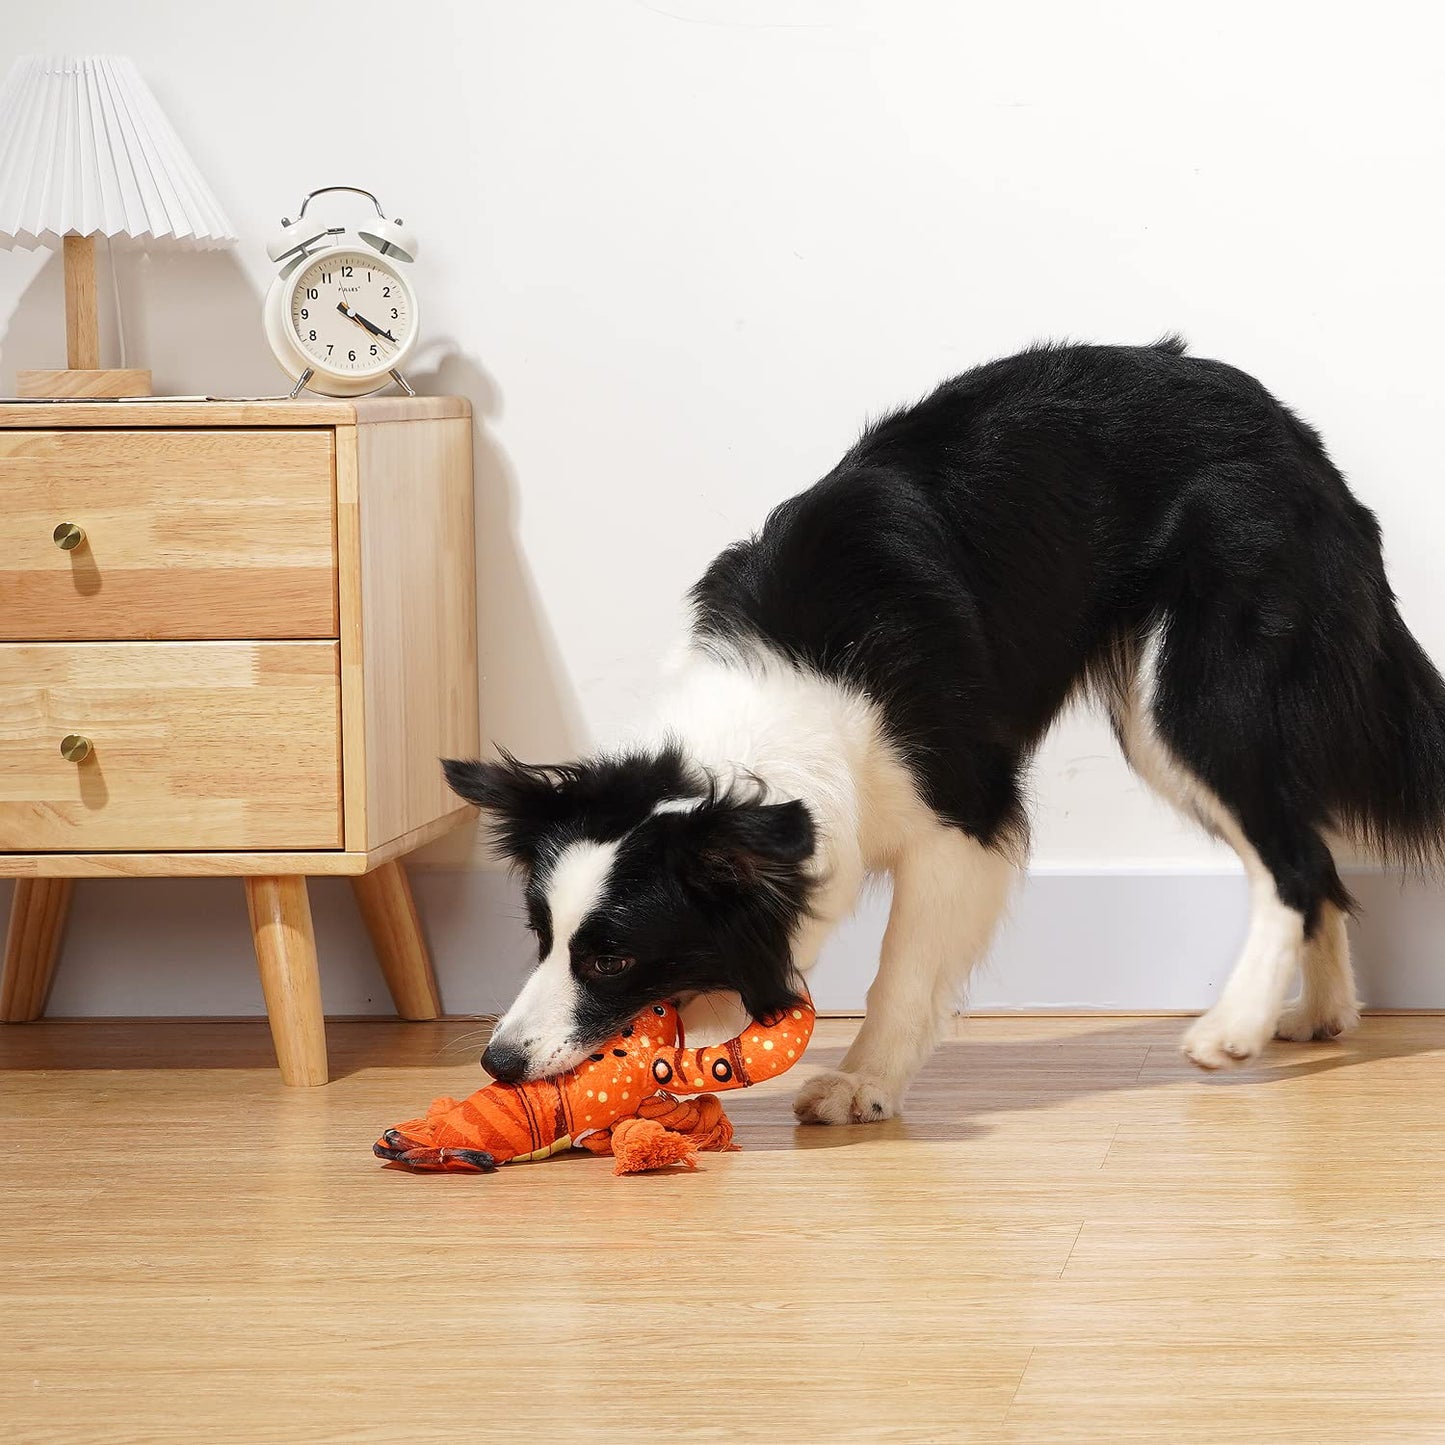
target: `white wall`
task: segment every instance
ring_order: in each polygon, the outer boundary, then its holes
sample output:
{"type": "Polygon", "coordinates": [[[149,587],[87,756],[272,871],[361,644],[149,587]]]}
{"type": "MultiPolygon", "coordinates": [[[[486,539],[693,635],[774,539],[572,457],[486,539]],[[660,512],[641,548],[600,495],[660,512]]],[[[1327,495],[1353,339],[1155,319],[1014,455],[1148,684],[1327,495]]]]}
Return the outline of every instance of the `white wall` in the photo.
{"type": "MultiPolygon", "coordinates": [[[[554,757],[611,735],[635,709],[679,620],[678,599],[713,553],[834,463],[869,413],[918,395],[942,376],[1045,335],[1138,341],[1178,328],[1196,348],[1250,368],[1321,428],[1361,496],[1380,513],[1403,612],[1436,657],[1445,659],[1445,579],[1437,565],[1445,508],[1434,437],[1441,388],[1439,242],[1445,220],[1445,17],[1426,5],[1027,3],[999,6],[892,0],[569,0],[565,3],[255,3],[225,14],[189,3],[52,0],[5,16],[0,63],[28,50],[116,50],[135,58],[243,234],[234,254],[117,259],[131,359],[154,368],[158,389],[252,394],[281,384],[259,328],[267,230],[313,186],[339,180],[370,186],[422,233],[416,277],[431,343],[418,369],[424,389],[464,392],[476,404],[484,731],[529,757],[554,757]]],[[[1037,857],[1052,877],[1214,876],[1220,856],[1146,797],[1119,764],[1105,728],[1076,717],[1052,736],[1037,767],[1037,857]]],[[[53,257],[0,254],[0,389],[20,366],[61,363],[60,268],[53,257]]],[[[1191,964],[1168,990],[1145,964],[1122,992],[1091,994],[1101,932],[1081,927],[1071,940],[1084,972],[1016,995],[1121,1002],[1205,1001],[1212,983],[1191,964]]],[[[108,1007],[202,1011],[231,997],[194,974],[162,980],[137,951],[108,1007]]],[[[440,940],[439,963],[458,1001],[505,993],[518,961],[479,981],[471,946],[440,940]]],[[[186,947],[244,966],[242,923],[206,908],[187,916],[186,947]]],[[[860,993],[877,907],[835,953],[842,994],[860,993]]],[[[464,838],[431,849],[436,867],[476,866],[464,838]]],[[[473,907],[494,917],[495,880],[471,879],[473,907]]],[[[84,897],[70,968],[85,958],[84,897]]],[[[135,885],[180,901],[188,884],[135,885]]],[[[338,909],[333,951],[351,948],[338,909]]]]}

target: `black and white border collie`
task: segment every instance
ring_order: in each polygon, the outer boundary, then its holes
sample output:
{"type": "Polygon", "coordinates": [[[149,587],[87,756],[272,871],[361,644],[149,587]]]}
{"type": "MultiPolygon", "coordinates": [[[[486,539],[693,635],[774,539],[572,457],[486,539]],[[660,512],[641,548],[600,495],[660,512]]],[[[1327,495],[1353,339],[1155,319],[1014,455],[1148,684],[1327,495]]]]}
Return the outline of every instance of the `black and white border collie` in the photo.
{"type": "Polygon", "coordinates": [[[1108,709],[1125,755],[1146,783],[1237,851],[1248,877],[1252,913],[1244,947],[1219,1001],[1184,1034],[1183,1051],[1204,1069],[1253,1058],[1270,1038],[1330,1038],[1358,1021],[1345,927],[1350,902],[1326,840],[1332,833],[1407,864],[1434,857],[1445,817],[1445,684],[1397,615],[1372,514],[1354,499],[1314,432],[1249,376],[1168,340],[1149,347],[1049,345],[976,368],[873,426],[825,479],[777,508],[758,535],[723,552],[694,589],[692,631],[661,704],[628,749],[566,765],[463,761],[445,764],[453,788],[485,808],[501,851],[519,868],[541,962],[496,1029],[482,1062],[497,1077],[514,1081],[568,1069],[650,1001],[731,994],[754,1015],[786,1004],[870,875],[891,875],[893,904],[864,1024],[838,1070],[809,1080],[795,1104],[800,1120],[835,1124],[889,1118],[940,1036],[1004,906],[1026,855],[1025,771],[1042,735],[1074,696],[1089,695],[1108,709]],[[1297,969],[1302,991],[1285,1007],[1297,969]]]}

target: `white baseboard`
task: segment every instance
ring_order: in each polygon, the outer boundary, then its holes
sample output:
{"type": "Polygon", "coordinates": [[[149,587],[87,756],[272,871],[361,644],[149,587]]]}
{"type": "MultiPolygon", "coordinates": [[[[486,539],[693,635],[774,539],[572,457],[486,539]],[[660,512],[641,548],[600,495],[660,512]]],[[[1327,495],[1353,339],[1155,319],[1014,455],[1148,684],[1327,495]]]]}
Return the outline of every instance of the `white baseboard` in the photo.
{"type": "MultiPolygon", "coordinates": [[[[1197,1010],[1214,1001],[1244,933],[1246,896],[1242,875],[1219,869],[1140,865],[1097,869],[1038,868],[1022,887],[988,964],[975,977],[971,1002],[974,1009],[1197,1010]]],[[[226,1016],[263,1012],[239,882],[221,879],[81,880],[51,1004],[52,1016],[226,1016]]],[[[506,875],[491,871],[418,872],[413,881],[447,1011],[458,1014],[497,1012],[507,1005],[533,960],[514,885],[506,875]]],[[[1366,1003],[1381,1008],[1445,1008],[1445,893],[1436,887],[1380,873],[1352,872],[1346,879],[1365,909],[1354,930],[1357,966],[1366,1003]]],[[[317,879],[311,887],[326,1009],[331,1014],[389,1013],[390,1004],[344,879],[317,879]]],[[[886,917],[887,892],[879,889],[832,941],[813,979],[815,1000],[822,1009],[861,1011],[886,917]]],[[[8,908],[9,886],[0,891],[0,908],[8,908]]]]}

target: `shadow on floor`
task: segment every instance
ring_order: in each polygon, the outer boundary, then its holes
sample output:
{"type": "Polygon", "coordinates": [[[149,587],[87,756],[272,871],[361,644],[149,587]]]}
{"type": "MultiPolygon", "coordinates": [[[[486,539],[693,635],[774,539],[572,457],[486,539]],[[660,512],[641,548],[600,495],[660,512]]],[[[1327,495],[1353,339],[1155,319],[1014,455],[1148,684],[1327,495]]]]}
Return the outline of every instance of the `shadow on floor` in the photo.
{"type": "MultiPolygon", "coordinates": [[[[222,1020],[157,1019],[152,1020],[86,1019],[47,1019],[25,1024],[0,1024],[0,1076],[7,1072],[189,1070],[269,1070],[277,1067],[268,1026],[261,1018],[222,1020]]],[[[442,1068],[470,1064],[483,1079],[477,1062],[491,1028],[490,1021],[406,1022],[392,1017],[328,1020],[327,1038],[330,1075],[333,1082],[367,1069],[442,1068]]]]}
{"type": "MultiPolygon", "coordinates": [[[[1405,1019],[1395,1017],[1389,1030],[1378,1027],[1386,1020],[1367,1018],[1359,1032],[1338,1043],[1301,1045],[1275,1041],[1254,1064],[1225,1072],[1203,1073],[1185,1060],[1176,1047],[1189,1019],[1139,1019],[1054,1038],[989,1040],[985,1018],[972,1025],[974,1036],[946,1044],[920,1075],[901,1118],[878,1124],[823,1128],[797,1126],[791,1116],[791,1093],[728,1097],[728,1108],[752,1148],[804,1149],[850,1147],[872,1140],[966,1141],[990,1133],[989,1114],[1055,1108],[1079,1098],[1133,1090],[1165,1089],[1227,1089],[1278,1085],[1345,1068],[1364,1072],[1377,1063],[1445,1051],[1445,1016],[1424,1014],[1405,1019]]],[[[839,1067],[845,1050],[835,1047],[810,1050],[808,1062],[826,1070],[839,1067]]],[[[1048,1031],[1048,1019],[1038,1020],[1040,1033],[1048,1031]]]]}
{"type": "MultiPolygon", "coordinates": [[[[988,1130],[981,1120],[991,1113],[1051,1108],[1080,1097],[1150,1088],[1228,1088],[1278,1084],[1340,1069],[1365,1069],[1375,1063],[1445,1049],[1445,1016],[1417,1015],[1404,1028],[1378,1029],[1368,1017],[1359,1033],[1337,1044],[1294,1045],[1277,1042],[1253,1065],[1225,1073],[1202,1074],[1177,1055],[1176,1042],[1186,1020],[1145,1018],[1049,1037],[1047,1019],[1037,1021],[1042,1038],[989,1040],[986,1017],[971,1025],[971,1037],[946,1044],[919,1077],[903,1119],[882,1124],[824,1129],[795,1127],[790,1110],[791,1087],[728,1095],[726,1105],[741,1129],[758,1130],[777,1147],[782,1128],[789,1148],[842,1147],[874,1137],[965,1140],[988,1130]]],[[[269,1070],[276,1065],[265,1020],[144,1020],[75,1019],[0,1026],[0,1071],[269,1070]]],[[[383,1017],[329,1022],[328,1045],[332,1080],[343,1079],[364,1070],[473,1070],[478,1088],[484,1080],[477,1063],[490,1031],[490,1021],[453,1019],[417,1024],[383,1017]]],[[[813,1047],[807,1061],[823,1070],[839,1067],[843,1047],[813,1047]]]]}

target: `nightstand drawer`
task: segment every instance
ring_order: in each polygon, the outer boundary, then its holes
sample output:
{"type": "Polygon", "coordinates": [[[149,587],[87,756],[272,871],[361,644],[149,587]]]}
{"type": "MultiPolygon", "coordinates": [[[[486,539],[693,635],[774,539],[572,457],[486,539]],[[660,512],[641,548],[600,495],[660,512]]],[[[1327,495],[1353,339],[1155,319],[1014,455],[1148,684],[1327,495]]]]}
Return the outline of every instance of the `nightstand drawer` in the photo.
{"type": "Polygon", "coordinates": [[[0,851],[329,849],[342,846],[338,647],[330,642],[199,643],[0,644],[0,851]],[[89,753],[73,761],[62,755],[62,740],[69,738],[73,755],[89,753]]]}
{"type": "Polygon", "coordinates": [[[0,638],[20,640],[164,638],[321,638],[338,636],[332,430],[325,429],[194,430],[0,430],[0,638]],[[56,528],[67,524],[74,530],[57,541],[56,528]]]}

